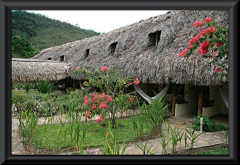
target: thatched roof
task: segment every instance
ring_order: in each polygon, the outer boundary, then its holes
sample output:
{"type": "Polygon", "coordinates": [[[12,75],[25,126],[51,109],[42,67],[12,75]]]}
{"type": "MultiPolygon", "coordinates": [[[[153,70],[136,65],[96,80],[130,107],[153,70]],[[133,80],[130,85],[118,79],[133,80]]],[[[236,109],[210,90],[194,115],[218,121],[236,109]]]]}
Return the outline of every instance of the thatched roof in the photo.
{"type": "MultiPolygon", "coordinates": [[[[157,83],[172,83],[183,84],[188,83],[198,85],[213,85],[222,84],[229,80],[220,77],[217,73],[213,72],[215,66],[208,65],[205,58],[204,60],[201,55],[193,54],[189,59],[179,58],[176,56],[187,47],[190,39],[199,33],[196,28],[192,28],[192,23],[196,21],[203,21],[206,17],[210,17],[217,21],[219,25],[226,27],[228,26],[228,11],[212,10],[213,11],[193,10],[186,10],[182,11],[173,11],[166,14],[150,18],[112,31],[108,33],[50,48],[43,50],[32,58],[44,59],[51,58],[58,61],[60,57],[64,55],[66,61],[73,63],[70,70],[74,70],[78,67],[91,66],[99,68],[105,65],[114,69],[125,69],[125,76],[131,76],[138,77],[142,82],[157,83]],[[150,38],[157,31],[161,32],[160,40],[157,46],[151,46],[150,38]],[[115,52],[111,54],[111,49],[116,46],[115,52]]],[[[84,77],[76,74],[71,77],[77,79],[81,79],[84,77]]]]}
{"type": "Polygon", "coordinates": [[[54,81],[66,78],[67,77],[70,66],[69,64],[57,62],[55,61],[50,61],[34,59],[26,59],[12,58],[12,81],[21,82],[32,82],[38,80],[47,80],[54,81]]]}

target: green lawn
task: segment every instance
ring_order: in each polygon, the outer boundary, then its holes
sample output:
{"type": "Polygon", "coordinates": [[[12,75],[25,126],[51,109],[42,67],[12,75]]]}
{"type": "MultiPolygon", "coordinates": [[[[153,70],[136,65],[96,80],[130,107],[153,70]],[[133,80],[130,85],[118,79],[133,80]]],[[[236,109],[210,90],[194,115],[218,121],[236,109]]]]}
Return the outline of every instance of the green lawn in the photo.
{"type": "MultiPolygon", "coordinates": [[[[85,147],[96,147],[103,146],[103,143],[106,138],[106,132],[109,132],[107,126],[102,126],[105,122],[100,123],[96,122],[88,122],[86,123],[82,123],[76,124],[78,123],[66,124],[53,124],[39,125],[37,126],[34,138],[34,145],[39,149],[57,150],[62,149],[66,149],[75,148],[76,145],[80,146],[82,132],[83,128],[86,130],[86,135],[84,140],[85,144],[85,147]],[[80,128],[80,134],[79,139],[77,144],[76,133],[78,125],[80,128]],[[71,129],[73,131],[71,134],[71,129]],[[70,137],[72,133],[72,138],[70,137]]],[[[116,129],[117,139],[118,143],[125,142],[129,142],[135,139],[137,135],[133,128],[132,118],[134,119],[138,118],[135,116],[134,117],[122,119],[123,120],[117,119],[117,123],[121,125],[121,128],[116,129]]],[[[149,128],[145,124],[144,129],[144,134],[150,132],[149,128]]]]}
{"type": "Polygon", "coordinates": [[[217,148],[215,149],[203,151],[199,151],[194,153],[194,155],[228,155],[228,148],[217,148]]]}

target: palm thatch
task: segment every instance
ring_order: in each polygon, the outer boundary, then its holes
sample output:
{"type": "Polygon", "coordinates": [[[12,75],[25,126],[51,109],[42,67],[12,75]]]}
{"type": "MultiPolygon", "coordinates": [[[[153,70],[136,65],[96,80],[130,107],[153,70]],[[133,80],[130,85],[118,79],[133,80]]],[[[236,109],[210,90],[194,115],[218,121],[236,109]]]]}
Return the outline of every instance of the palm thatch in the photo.
{"type": "Polygon", "coordinates": [[[31,82],[39,80],[45,80],[55,81],[63,79],[67,77],[68,75],[68,71],[70,67],[70,65],[65,63],[61,63],[54,61],[48,61],[33,59],[26,59],[12,58],[12,81],[15,82],[31,82]]]}
{"type": "MultiPolygon", "coordinates": [[[[189,40],[196,35],[199,31],[192,27],[192,23],[196,21],[202,21],[207,17],[212,17],[220,26],[228,27],[228,11],[212,10],[213,11],[196,10],[185,10],[183,11],[172,11],[166,14],[150,18],[112,31],[108,33],[50,48],[43,50],[37,55],[32,58],[45,59],[51,58],[54,60],[59,60],[60,56],[64,56],[66,62],[73,62],[70,71],[74,70],[79,66],[81,67],[90,66],[99,68],[105,65],[111,68],[116,69],[125,70],[124,75],[138,77],[142,82],[147,83],[165,84],[172,83],[181,84],[210,85],[219,85],[224,83],[228,80],[213,72],[215,66],[207,64],[207,59],[204,59],[196,53],[187,59],[177,57],[177,55],[185,49],[188,45],[189,40]],[[160,35],[159,42],[156,47],[152,40],[156,40],[155,35],[160,35]]],[[[83,79],[84,77],[78,73],[71,75],[73,79],[83,79]]]]}

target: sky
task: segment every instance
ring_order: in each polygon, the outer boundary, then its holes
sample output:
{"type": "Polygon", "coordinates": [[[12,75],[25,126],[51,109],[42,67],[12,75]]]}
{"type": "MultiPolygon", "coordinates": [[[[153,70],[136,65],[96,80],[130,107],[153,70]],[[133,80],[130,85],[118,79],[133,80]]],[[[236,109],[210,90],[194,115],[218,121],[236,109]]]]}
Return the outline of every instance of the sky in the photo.
{"type": "Polygon", "coordinates": [[[97,32],[104,33],[111,31],[118,28],[138,22],[141,20],[147,19],[158,15],[164,14],[169,11],[165,10],[132,10],[85,10],[81,11],[73,10],[63,10],[59,11],[49,10],[28,10],[28,12],[32,12],[47,16],[49,18],[61,21],[70,23],[76,26],[77,24],[81,29],[93,30],[97,32]]]}

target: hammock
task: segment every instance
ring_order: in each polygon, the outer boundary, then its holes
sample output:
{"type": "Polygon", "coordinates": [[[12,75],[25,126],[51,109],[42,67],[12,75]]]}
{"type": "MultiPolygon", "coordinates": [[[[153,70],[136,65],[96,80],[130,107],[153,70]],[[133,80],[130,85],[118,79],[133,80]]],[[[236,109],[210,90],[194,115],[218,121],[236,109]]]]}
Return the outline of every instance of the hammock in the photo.
{"type": "Polygon", "coordinates": [[[142,91],[140,87],[135,85],[134,86],[135,88],[140,95],[150,104],[151,104],[151,101],[157,99],[159,99],[165,95],[168,89],[169,85],[166,86],[160,93],[153,97],[148,96],[144,91],[142,91]]]}
{"type": "Polygon", "coordinates": [[[66,88],[66,84],[65,80],[59,80],[57,83],[57,84],[60,90],[61,89],[65,89],[66,88]]]}
{"type": "Polygon", "coordinates": [[[79,86],[80,84],[81,89],[87,92],[88,92],[93,88],[91,86],[87,87],[84,87],[82,83],[81,82],[80,80],[79,82],[79,86]]]}
{"type": "Polygon", "coordinates": [[[226,95],[224,93],[221,88],[218,87],[219,92],[227,108],[228,108],[228,99],[226,95]]]}

